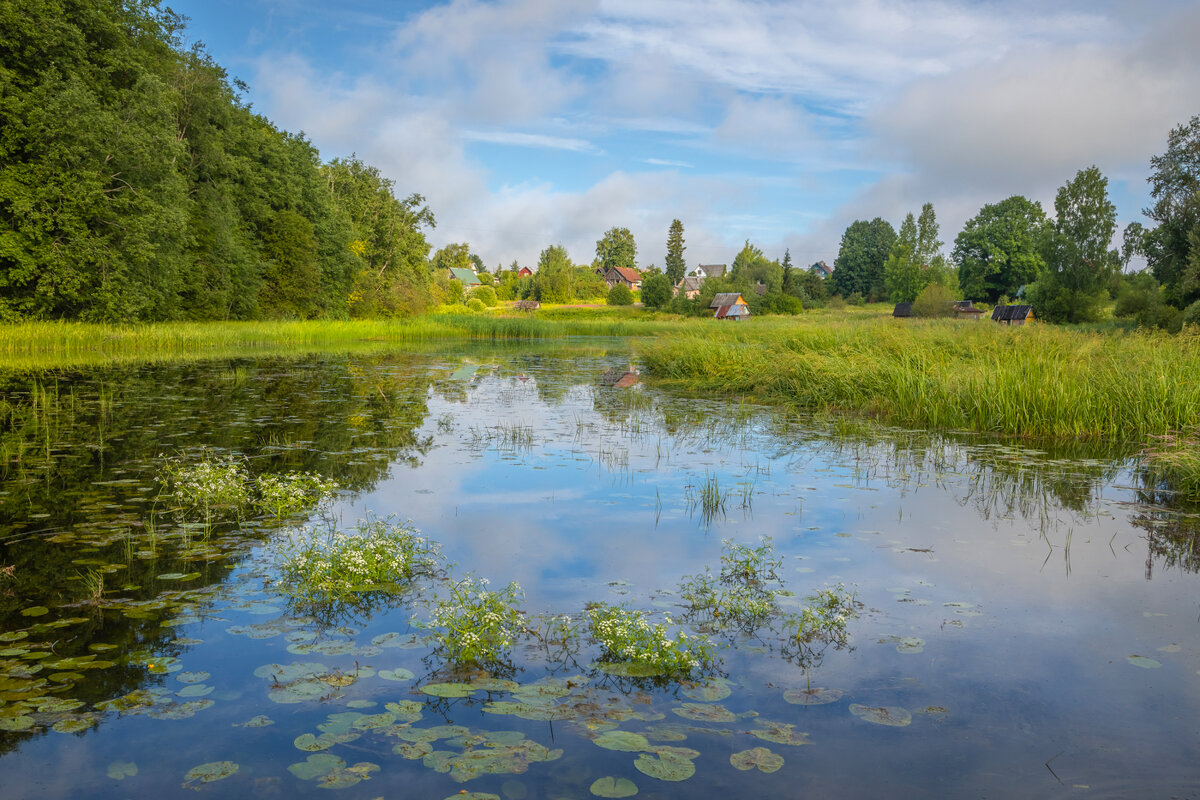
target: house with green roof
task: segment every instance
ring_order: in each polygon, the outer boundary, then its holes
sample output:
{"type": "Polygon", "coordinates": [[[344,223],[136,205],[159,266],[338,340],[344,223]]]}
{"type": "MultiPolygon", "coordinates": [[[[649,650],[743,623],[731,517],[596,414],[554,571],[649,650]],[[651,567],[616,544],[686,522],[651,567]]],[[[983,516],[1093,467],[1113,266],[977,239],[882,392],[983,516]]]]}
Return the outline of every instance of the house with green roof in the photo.
{"type": "Polygon", "coordinates": [[[473,270],[466,268],[450,268],[448,277],[452,280],[458,280],[462,282],[464,287],[468,288],[481,285],[481,281],[473,270]]]}

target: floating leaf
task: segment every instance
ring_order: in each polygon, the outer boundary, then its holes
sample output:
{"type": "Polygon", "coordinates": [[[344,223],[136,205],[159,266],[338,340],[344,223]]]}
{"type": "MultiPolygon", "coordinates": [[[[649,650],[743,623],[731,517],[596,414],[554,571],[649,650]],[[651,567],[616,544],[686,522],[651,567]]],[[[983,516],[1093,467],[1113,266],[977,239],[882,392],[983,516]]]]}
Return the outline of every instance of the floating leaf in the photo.
{"type": "Polygon", "coordinates": [[[61,698],[53,698],[40,702],[37,706],[37,711],[44,713],[61,713],[75,710],[84,706],[85,704],[82,700],[61,698]]]}
{"type": "Polygon", "coordinates": [[[470,685],[475,688],[480,690],[492,692],[511,692],[519,687],[519,684],[514,681],[504,679],[492,678],[483,678],[470,681],[470,685]]]}
{"type": "Polygon", "coordinates": [[[638,787],[632,782],[625,778],[618,778],[610,776],[598,779],[591,784],[590,791],[593,795],[605,798],[622,798],[634,796],[638,793],[638,787]]]}
{"type": "Polygon", "coordinates": [[[909,725],[912,719],[910,712],[900,707],[872,707],[859,704],[852,704],[848,707],[851,713],[860,718],[879,725],[902,727],[909,725]]]}
{"type": "Polygon", "coordinates": [[[1152,658],[1134,654],[1128,658],[1129,663],[1135,666],[1146,669],[1156,669],[1162,667],[1162,663],[1152,658]]]}
{"type": "Polygon", "coordinates": [[[52,728],[55,732],[67,734],[75,734],[89,729],[96,725],[98,719],[97,715],[87,714],[74,716],[59,720],[53,724],[52,728]]]}
{"type": "Polygon", "coordinates": [[[35,724],[33,717],[26,715],[20,715],[15,717],[0,717],[0,731],[8,731],[17,732],[30,730],[35,724]]]}
{"type": "Polygon", "coordinates": [[[328,749],[339,742],[334,736],[324,733],[319,736],[315,736],[311,733],[304,733],[294,739],[293,744],[297,749],[308,752],[313,752],[322,751],[328,749]]]}
{"type": "Polygon", "coordinates": [[[425,685],[419,688],[423,693],[444,698],[459,698],[468,697],[477,688],[469,684],[459,683],[435,683],[425,685]]]}
{"type": "Polygon", "coordinates": [[[668,754],[650,755],[642,752],[634,762],[634,767],[644,774],[665,781],[683,781],[693,776],[695,772],[695,765],[692,760],[668,754]]]}
{"type": "Polygon", "coordinates": [[[201,573],[198,572],[188,573],[171,572],[173,573],[165,573],[157,576],[159,580],[180,581],[192,580],[200,577],[201,573]]]}
{"type": "Polygon", "coordinates": [[[405,700],[401,701],[386,703],[384,707],[393,714],[398,722],[415,722],[421,718],[424,704],[416,701],[405,700]]]}
{"type": "Polygon", "coordinates": [[[204,684],[193,684],[186,686],[177,693],[177,696],[184,697],[201,697],[206,696],[214,691],[214,687],[204,684]]]}
{"type": "Polygon", "coordinates": [[[127,777],[132,777],[138,775],[138,768],[135,762],[114,761],[108,765],[106,774],[110,778],[117,780],[122,780],[127,777]]]}
{"type": "Polygon", "coordinates": [[[313,780],[345,766],[345,761],[336,755],[325,753],[319,753],[307,757],[306,761],[292,764],[288,767],[288,771],[301,780],[313,780]]]}
{"type": "Polygon", "coordinates": [[[722,706],[699,703],[685,703],[671,711],[681,717],[697,721],[714,722],[732,722],[737,720],[737,715],[722,706]]]}
{"type": "Polygon", "coordinates": [[[785,762],[783,757],[763,747],[755,747],[751,749],[734,753],[730,757],[730,763],[738,770],[746,771],[756,767],[764,773],[773,773],[782,767],[785,762]]]}
{"type": "Polygon", "coordinates": [[[228,761],[220,761],[203,764],[192,768],[185,776],[185,781],[182,785],[186,788],[196,788],[196,784],[203,784],[224,779],[238,772],[239,766],[236,762],[228,761]]]}
{"type": "Polygon", "coordinates": [[[644,735],[628,731],[613,730],[602,733],[592,741],[598,746],[609,750],[635,752],[649,750],[651,745],[644,735]]]}
{"type": "Polygon", "coordinates": [[[395,681],[408,681],[415,677],[414,673],[407,669],[400,668],[394,669],[383,669],[378,671],[378,677],[386,680],[395,681]]]}
{"type": "Polygon", "coordinates": [[[511,715],[519,718],[536,721],[549,721],[574,718],[579,714],[569,706],[545,705],[537,703],[493,701],[488,703],[483,707],[483,711],[489,713],[511,715]]]}
{"type": "Polygon", "coordinates": [[[201,671],[195,671],[193,672],[182,672],[176,675],[176,680],[182,683],[189,684],[201,683],[209,679],[211,676],[209,672],[201,671]]]}
{"type": "Polygon", "coordinates": [[[502,800],[498,795],[482,792],[464,792],[445,798],[445,800],[502,800]]]}
{"type": "Polygon", "coordinates": [[[626,677],[651,677],[663,674],[661,669],[650,664],[639,662],[599,662],[593,665],[599,671],[612,675],[626,677]]]}
{"type": "Polygon", "coordinates": [[[798,746],[809,744],[807,733],[796,732],[792,724],[774,722],[760,719],[755,721],[760,727],[747,731],[752,735],[762,740],[779,744],[798,746]]]}
{"type": "Polygon", "coordinates": [[[380,714],[367,715],[360,718],[354,722],[353,727],[357,730],[373,730],[389,726],[393,724],[397,721],[395,716],[391,713],[378,713],[380,714]]]}
{"type": "Polygon", "coordinates": [[[27,617],[34,617],[43,616],[49,613],[49,609],[44,606],[35,606],[22,610],[20,615],[27,617]]]}
{"type": "Polygon", "coordinates": [[[682,690],[682,694],[690,699],[707,702],[713,702],[725,699],[732,691],[728,680],[716,678],[711,678],[702,682],[685,684],[682,690]]]}
{"type": "Polygon", "coordinates": [[[264,727],[275,724],[273,720],[269,716],[263,715],[258,715],[243,723],[234,723],[234,726],[252,728],[264,727]]]}
{"type": "Polygon", "coordinates": [[[784,700],[791,704],[810,706],[822,705],[835,702],[841,699],[844,694],[843,690],[813,687],[805,689],[788,689],[783,694],[784,700]]]}

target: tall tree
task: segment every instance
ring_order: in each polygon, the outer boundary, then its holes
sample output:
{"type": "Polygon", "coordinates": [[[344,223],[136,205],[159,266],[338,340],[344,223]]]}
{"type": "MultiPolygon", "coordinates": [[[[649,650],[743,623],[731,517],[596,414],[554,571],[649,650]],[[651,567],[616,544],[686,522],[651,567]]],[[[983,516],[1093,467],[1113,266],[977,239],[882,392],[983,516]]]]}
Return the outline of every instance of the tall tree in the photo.
{"type": "Polygon", "coordinates": [[[466,243],[451,243],[437,250],[431,261],[431,268],[436,272],[443,272],[453,268],[472,269],[474,265],[470,258],[470,246],[466,243]]]}
{"type": "Polygon", "coordinates": [[[923,204],[916,226],[917,229],[914,256],[920,266],[931,267],[939,256],[944,243],[938,239],[939,227],[932,203],[923,204]]]}
{"type": "Polygon", "coordinates": [[[885,287],[884,266],[896,238],[896,232],[890,223],[878,217],[870,221],[857,220],[847,227],[843,234],[831,281],[837,293],[846,296],[856,293],[868,298],[883,296],[885,287]]]}
{"type": "Polygon", "coordinates": [[[1032,283],[1040,273],[1044,265],[1042,241],[1046,231],[1045,213],[1039,204],[1016,194],[996,204],[985,205],[976,216],[968,221],[956,238],[952,258],[958,269],[958,279],[965,298],[995,303],[1002,295],[1014,295],[1019,287],[1032,283]]]}
{"type": "Polygon", "coordinates": [[[1118,268],[1119,254],[1110,247],[1116,228],[1116,209],[1107,196],[1107,179],[1093,166],[1078,172],[1074,178],[1058,190],[1055,201],[1056,218],[1050,231],[1044,238],[1045,270],[1029,291],[1029,298],[1041,318],[1054,322],[1082,322],[1095,320],[1109,280],[1118,268]]]}
{"type": "Polygon", "coordinates": [[[538,267],[533,280],[533,293],[540,302],[557,303],[568,302],[572,297],[571,274],[572,265],[566,250],[562,245],[551,245],[544,249],[539,256],[538,267]]]}
{"type": "Polygon", "coordinates": [[[683,236],[683,225],[679,219],[674,219],[669,228],[667,240],[667,252],[665,262],[665,272],[671,282],[672,286],[678,285],[686,273],[686,265],[683,255],[685,248],[683,236]]]}
{"type": "Polygon", "coordinates": [[[801,297],[803,293],[795,279],[794,270],[789,249],[785,249],[785,255],[781,264],[782,272],[781,290],[784,294],[788,294],[801,297]]]}
{"type": "Polygon", "coordinates": [[[920,241],[918,227],[910,211],[902,224],[897,238],[890,251],[884,267],[886,289],[892,302],[914,302],[926,283],[926,273],[925,264],[920,259],[920,241]]]}
{"type": "Polygon", "coordinates": [[[603,238],[596,243],[596,260],[598,265],[605,270],[616,267],[631,268],[636,268],[636,258],[637,248],[633,235],[628,228],[613,227],[606,232],[603,238]]]}
{"type": "Polygon", "coordinates": [[[1146,235],[1146,254],[1148,263],[1154,275],[1163,284],[1166,301],[1180,309],[1200,299],[1200,115],[1196,115],[1186,124],[1178,126],[1169,133],[1166,152],[1151,159],[1152,173],[1149,179],[1155,204],[1143,212],[1159,225],[1146,235]]]}

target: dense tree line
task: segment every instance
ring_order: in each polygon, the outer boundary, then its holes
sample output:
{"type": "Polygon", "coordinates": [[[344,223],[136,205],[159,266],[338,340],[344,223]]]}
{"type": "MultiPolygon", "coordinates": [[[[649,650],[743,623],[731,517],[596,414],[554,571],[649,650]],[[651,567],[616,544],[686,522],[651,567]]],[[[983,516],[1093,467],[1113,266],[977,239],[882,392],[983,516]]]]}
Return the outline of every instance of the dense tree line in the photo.
{"type": "Polygon", "coordinates": [[[281,131],[240,99],[245,86],[234,80],[201,49],[181,45],[183,19],[150,3],[115,0],[17,0],[0,4],[0,319],[73,318],[92,320],[232,319],[409,313],[423,309],[429,298],[428,246],[423,233],[435,220],[419,195],[396,199],[391,182],[355,158],[323,164],[314,146],[301,135],[281,131]]]}

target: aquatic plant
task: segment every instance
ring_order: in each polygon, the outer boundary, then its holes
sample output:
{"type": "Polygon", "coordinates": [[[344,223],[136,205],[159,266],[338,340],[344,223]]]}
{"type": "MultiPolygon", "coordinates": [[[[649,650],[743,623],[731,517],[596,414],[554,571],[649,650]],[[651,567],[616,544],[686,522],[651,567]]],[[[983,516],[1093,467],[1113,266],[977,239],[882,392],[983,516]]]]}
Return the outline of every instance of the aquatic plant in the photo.
{"type": "Polygon", "coordinates": [[[440,600],[427,625],[433,632],[441,653],[446,659],[460,665],[486,664],[504,659],[515,641],[525,630],[522,612],[519,607],[524,592],[515,581],[496,591],[487,589],[488,579],[468,576],[449,584],[449,596],[440,600]]]}
{"type": "Polygon", "coordinates": [[[362,592],[403,590],[418,576],[435,573],[440,562],[440,552],[437,544],[421,536],[414,527],[387,519],[368,518],[357,522],[354,532],[304,529],[294,538],[284,542],[276,555],[284,590],[310,601],[349,601],[362,592]]]}
{"type": "Polygon", "coordinates": [[[340,487],[335,480],[323,478],[313,473],[293,472],[281,475],[267,474],[259,475],[255,482],[257,491],[256,505],[276,518],[281,519],[303,512],[307,512],[319,507],[321,503],[331,498],[340,487]]]}
{"type": "Polygon", "coordinates": [[[690,637],[680,629],[674,637],[668,635],[674,626],[668,615],[666,623],[650,624],[645,612],[622,606],[595,604],[588,609],[591,634],[602,649],[602,658],[607,661],[636,663],[653,668],[658,674],[669,677],[685,677],[712,663],[714,655],[713,646],[703,637],[690,637]]]}
{"type": "Polygon", "coordinates": [[[819,590],[802,609],[800,615],[789,621],[795,628],[794,638],[799,642],[808,643],[818,642],[838,646],[845,646],[849,640],[847,628],[848,621],[858,616],[857,611],[860,606],[855,593],[848,590],[840,583],[835,586],[819,590]]]}
{"type": "Polygon", "coordinates": [[[713,626],[719,627],[732,624],[746,628],[755,628],[777,613],[778,609],[771,584],[779,584],[777,571],[782,563],[782,559],[775,557],[772,538],[763,536],[758,546],[745,545],[728,539],[723,540],[720,576],[713,576],[707,566],[704,573],[686,577],[680,587],[680,595],[687,604],[689,616],[693,619],[703,619],[713,626]]]}
{"type": "Polygon", "coordinates": [[[1187,500],[1200,501],[1200,428],[1194,428],[1189,431],[1170,433],[1153,438],[1152,443],[1143,450],[1139,460],[1146,479],[1152,483],[1161,483],[1187,500]]]}
{"type": "Polygon", "coordinates": [[[243,461],[233,456],[217,457],[207,453],[197,462],[189,463],[180,458],[165,458],[159,479],[169,490],[168,497],[178,509],[185,511],[202,510],[206,519],[216,515],[240,516],[249,501],[248,475],[243,461]]]}

